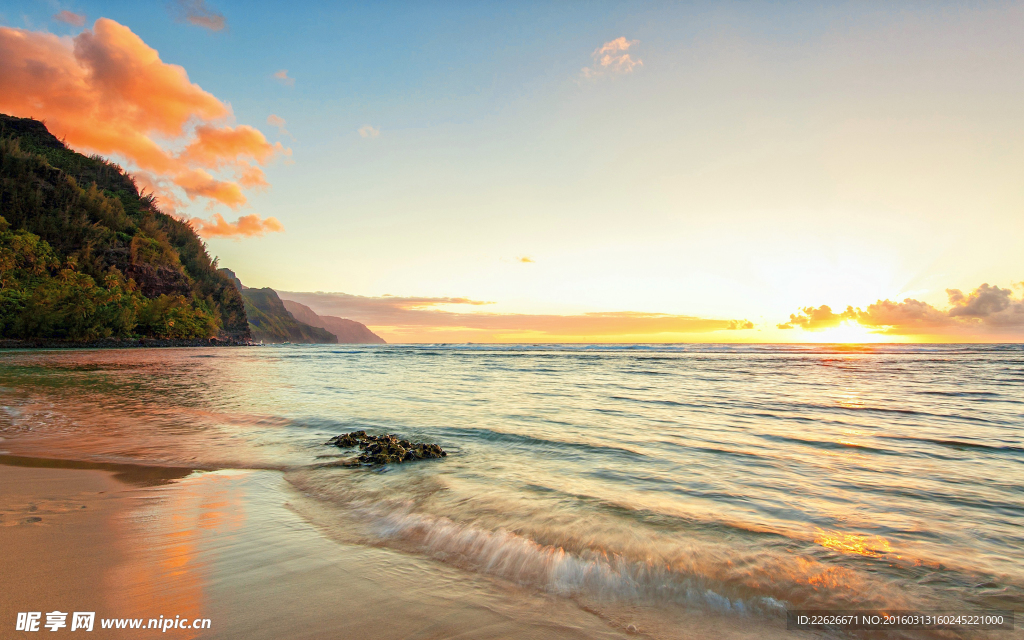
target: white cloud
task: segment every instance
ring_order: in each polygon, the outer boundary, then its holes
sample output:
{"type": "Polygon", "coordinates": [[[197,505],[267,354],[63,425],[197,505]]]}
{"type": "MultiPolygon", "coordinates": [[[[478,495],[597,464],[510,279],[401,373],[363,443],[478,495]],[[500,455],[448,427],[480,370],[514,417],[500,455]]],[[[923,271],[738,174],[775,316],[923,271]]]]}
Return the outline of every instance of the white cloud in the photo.
{"type": "Polygon", "coordinates": [[[369,124],[365,124],[357,130],[360,136],[364,138],[374,138],[378,137],[380,133],[380,129],[376,128],[369,124]]]}

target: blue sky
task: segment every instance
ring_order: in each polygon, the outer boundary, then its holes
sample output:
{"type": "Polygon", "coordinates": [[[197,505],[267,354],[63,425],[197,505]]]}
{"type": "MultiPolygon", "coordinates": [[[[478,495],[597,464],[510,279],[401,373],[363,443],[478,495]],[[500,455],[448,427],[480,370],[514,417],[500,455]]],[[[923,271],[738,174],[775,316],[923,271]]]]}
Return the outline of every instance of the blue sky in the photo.
{"type": "Polygon", "coordinates": [[[941,306],[950,287],[969,290],[985,281],[1006,287],[1021,279],[1023,140],[1024,55],[1018,43],[1024,16],[1020,3],[404,3],[353,4],[333,3],[236,3],[213,0],[206,6],[224,16],[228,28],[216,32],[174,19],[175,5],[160,3],[0,3],[3,25],[63,34],[81,31],[50,19],[62,9],[123,24],[205,90],[231,106],[236,123],[255,126],[293,151],[265,167],[270,189],[252,195],[242,211],[191,205],[188,215],[273,215],[286,229],[254,239],[209,238],[210,248],[248,284],[294,291],[335,291],[361,295],[460,296],[495,302],[488,311],[535,313],[633,311],[750,319],[767,331],[803,305],[867,305],[879,299],[912,296],[941,306]],[[594,51],[619,37],[633,42],[628,53],[643,63],[627,72],[585,77],[594,51]],[[271,113],[285,119],[288,136],[266,122],[271,113]],[[293,85],[272,77],[284,68],[293,85]]]}

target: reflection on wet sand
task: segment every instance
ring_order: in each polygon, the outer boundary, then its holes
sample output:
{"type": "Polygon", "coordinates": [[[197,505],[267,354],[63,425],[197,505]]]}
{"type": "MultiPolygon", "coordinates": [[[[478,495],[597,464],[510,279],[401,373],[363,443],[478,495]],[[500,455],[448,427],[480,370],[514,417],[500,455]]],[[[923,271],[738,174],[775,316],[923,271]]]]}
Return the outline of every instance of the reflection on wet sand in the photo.
{"type": "MultiPolygon", "coordinates": [[[[245,517],[245,509],[238,489],[227,479],[226,472],[194,474],[170,484],[132,491],[133,508],[121,515],[121,536],[118,542],[125,547],[124,556],[130,559],[107,574],[106,583],[111,589],[122,593],[118,608],[133,616],[147,619],[176,618],[191,620],[210,617],[205,589],[209,579],[209,555],[203,547],[206,535],[229,536],[238,529],[245,517]]],[[[201,637],[209,632],[174,629],[177,638],[201,637]]]]}
{"type": "Polygon", "coordinates": [[[226,471],[192,473],[183,478],[178,471],[157,472],[125,465],[103,469],[93,464],[51,464],[44,460],[2,458],[0,466],[6,486],[18,477],[23,495],[6,494],[1,513],[0,544],[14,550],[23,565],[1,564],[3,576],[35,585],[19,598],[7,597],[0,613],[12,621],[16,611],[66,609],[97,612],[96,638],[138,637],[138,632],[99,629],[102,618],[140,618],[144,627],[151,618],[211,619],[211,630],[169,629],[172,638],[284,638],[357,637],[371,639],[406,638],[622,638],[631,634],[657,631],[659,638],[699,638],[713,630],[724,636],[764,639],[785,631],[702,613],[687,617],[641,617],[629,604],[603,610],[600,617],[571,601],[483,575],[465,572],[432,560],[387,549],[352,545],[333,540],[297,513],[317,506],[289,486],[277,471],[226,471]],[[9,518],[8,513],[45,500],[71,514],[82,502],[93,518],[72,525],[56,520],[57,508],[42,509],[46,530],[9,518]],[[68,551],[68,560],[57,563],[51,572],[24,569],[48,565],[54,548],[68,551]]]}

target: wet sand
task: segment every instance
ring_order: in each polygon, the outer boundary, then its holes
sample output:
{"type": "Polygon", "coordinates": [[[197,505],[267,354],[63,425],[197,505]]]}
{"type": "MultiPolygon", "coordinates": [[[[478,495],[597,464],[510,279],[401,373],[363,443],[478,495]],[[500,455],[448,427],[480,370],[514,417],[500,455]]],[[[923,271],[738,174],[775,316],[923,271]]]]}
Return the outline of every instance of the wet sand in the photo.
{"type": "Polygon", "coordinates": [[[614,617],[598,617],[572,600],[525,589],[498,579],[467,572],[424,558],[387,549],[346,544],[330,538],[300,515],[307,500],[274,471],[226,471],[190,473],[186,470],[75,463],[0,456],[0,548],[0,578],[5,586],[0,601],[0,628],[13,630],[18,611],[97,611],[95,637],[138,637],[160,633],[154,630],[114,631],[100,629],[100,618],[210,618],[210,630],[168,629],[167,636],[177,638],[299,638],[346,637],[373,639],[494,638],[622,638],[646,635],[644,625],[658,624],[657,636],[694,637],[763,637],[786,633],[780,629],[744,628],[727,619],[696,616],[684,620],[636,623],[625,606],[614,617]]]}
{"type": "Polygon", "coordinates": [[[559,599],[525,593],[438,566],[425,568],[393,551],[344,546],[325,538],[286,507],[279,493],[266,487],[285,484],[275,472],[218,472],[197,474],[170,484],[152,486],[118,479],[112,470],[10,465],[32,463],[31,459],[5,457],[0,466],[0,548],[0,577],[5,586],[0,601],[0,625],[13,632],[18,611],[97,611],[96,637],[136,637],[156,632],[99,630],[101,617],[210,617],[209,631],[169,629],[171,637],[248,638],[358,637],[365,638],[496,638],[503,637],[612,638],[624,636],[594,616],[559,599]]]}
{"type": "Polygon", "coordinates": [[[4,587],[0,592],[0,626],[6,638],[14,630],[17,611],[101,611],[107,608],[105,593],[96,589],[95,578],[122,561],[119,548],[109,542],[117,536],[111,525],[112,516],[122,507],[118,493],[123,487],[110,473],[73,469],[62,470],[0,466],[0,547],[0,574],[4,587]]]}

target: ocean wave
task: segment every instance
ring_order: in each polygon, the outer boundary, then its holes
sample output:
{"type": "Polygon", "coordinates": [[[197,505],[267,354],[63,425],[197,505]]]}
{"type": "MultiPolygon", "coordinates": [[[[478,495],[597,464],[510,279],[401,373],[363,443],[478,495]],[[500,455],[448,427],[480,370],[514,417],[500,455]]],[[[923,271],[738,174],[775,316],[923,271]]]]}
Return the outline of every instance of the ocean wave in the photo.
{"type": "Polygon", "coordinates": [[[777,616],[787,607],[877,608],[910,601],[888,581],[893,577],[892,563],[904,563],[893,556],[863,556],[853,563],[865,565],[860,569],[835,565],[826,558],[833,552],[804,537],[701,517],[669,514],[617,504],[593,496],[572,495],[544,485],[525,486],[537,497],[519,505],[491,503],[491,495],[472,496],[429,480],[429,476],[396,476],[363,470],[332,473],[321,470],[293,471],[287,479],[328,513],[317,518],[352,534],[353,527],[361,532],[346,542],[391,547],[558,595],[585,600],[643,606],[700,608],[721,613],[762,616],[777,616]]]}
{"type": "Polygon", "coordinates": [[[1019,453],[1024,453],[1024,446],[1006,445],[1002,446],[959,440],[891,435],[879,435],[875,437],[896,440],[917,442],[959,449],[974,449],[988,452],[1018,454],[1019,453]]]}
{"type": "Polygon", "coordinates": [[[749,611],[764,596],[784,603],[853,606],[879,603],[876,593],[963,605],[978,602],[975,584],[1020,585],[1024,562],[1005,550],[1019,547],[1022,524],[1020,471],[1024,462],[1019,393],[1024,351],[1020,345],[838,347],[814,345],[453,345],[348,347],[291,345],[266,349],[217,350],[215,359],[194,360],[206,351],[0,353],[0,435],[5,449],[85,458],[216,467],[276,468],[317,477],[316,490],[337,523],[354,519],[374,528],[358,541],[421,553],[554,592],[712,607],[713,594],[749,611]],[[442,462],[369,469],[314,468],[347,453],[323,444],[329,436],[356,429],[439,443],[451,454],[442,462]],[[864,540],[883,536],[894,551],[883,558],[863,556],[864,540]],[[817,526],[829,533],[816,543],[817,526]]]}
{"type": "Polygon", "coordinates": [[[505,530],[492,531],[460,525],[446,518],[407,512],[379,516],[375,527],[383,538],[399,537],[417,541],[422,548],[436,556],[523,584],[539,586],[550,592],[564,596],[584,595],[601,600],[664,601],[704,607],[720,612],[767,615],[783,613],[787,604],[769,596],[742,597],[723,593],[723,589],[701,575],[681,573],[653,563],[637,563],[614,554],[593,552],[583,555],[568,553],[562,548],[541,545],[527,538],[505,530]]]}
{"type": "Polygon", "coordinates": [[[462,437],[528,448],[533,452],[542,451],[548,451],[562,458],[566,458],[566,452],[576,450],[599,455],[625,459],[633,461],[648,458],[645,454],[623,447],[611,445],[601,445],[576,441],[566,441],[543,438],[522,434],[510,433],[479,427],[450,427],[445,430],[445,436],[456,437],[462,437]]]}

